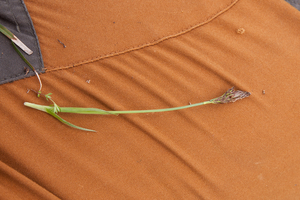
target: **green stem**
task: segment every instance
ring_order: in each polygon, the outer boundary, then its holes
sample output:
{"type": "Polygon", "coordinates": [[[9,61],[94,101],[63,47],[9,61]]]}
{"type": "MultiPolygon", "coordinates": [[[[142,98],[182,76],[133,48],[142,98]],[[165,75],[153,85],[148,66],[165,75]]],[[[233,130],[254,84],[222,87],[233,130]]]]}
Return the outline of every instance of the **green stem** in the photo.
{"type": "Polygon", "coordinates": [[[149,113],[162,112],[173,111],[178,110],[185,109],[189,108],[203,105],[213,103],[209,101],[205,101],[205,102],[198,103],[184,106],[171,108],[159,109],[143,110],[139,110],[123,111],[108,111],[109,113],[114,114],[125,114],[142,113],[149,113]]]}
{"type": "MultiPolygon", "coordinates": [[[[121,114],[125,114],[144,113],[148,113],[163,112],[179,110],[207,104],[209,104],[214,103],[210,101],[206,101],[204,102],[198,103],[184,106],[178,107],[161,109],[143,110],[120,111],[107,111],[95,108],[89,108],[69,107],[60,107],[60,112],[64,113],[68,113],[87,114],[100,114],[104,115],[109,114],[114,114],[116,115],[121,114]]],[[[41,111],[47,112],[47,109],[53,109],[53,107],[51,106],[45,106],[27,102],[25,102],[24,105],[41,111]]]]}

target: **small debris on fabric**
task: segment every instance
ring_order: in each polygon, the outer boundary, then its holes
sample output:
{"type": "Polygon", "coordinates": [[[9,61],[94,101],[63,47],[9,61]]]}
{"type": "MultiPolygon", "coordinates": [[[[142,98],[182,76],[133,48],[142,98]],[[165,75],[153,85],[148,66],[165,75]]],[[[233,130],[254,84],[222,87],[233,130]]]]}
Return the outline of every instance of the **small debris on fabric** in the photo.
{"type": "Polygon", "coordinates": [[[29,69],[26,67],[24,67],[25,76],[26,75],[29,73],[29,69]]]}
{"type": "Polygon", "coordinates": [[[67,46],[63,43],[58,39],[57,39],[59,43],[61,43],[62,44],[65,49],[66,47],[67,46]]]}
{"type": "Polygon", "coordinates": [[[245,33],[245,29],[244,28],[240,28],[235,31],[239,34],[244,34],[245,33]]]}

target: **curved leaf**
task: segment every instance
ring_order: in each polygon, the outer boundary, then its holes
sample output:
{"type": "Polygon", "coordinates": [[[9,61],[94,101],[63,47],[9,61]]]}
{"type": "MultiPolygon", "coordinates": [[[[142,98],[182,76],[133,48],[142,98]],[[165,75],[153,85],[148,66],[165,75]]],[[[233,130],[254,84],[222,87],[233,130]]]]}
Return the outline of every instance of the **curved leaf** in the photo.
{"type": "Polygon", "coordinates": [[[96,132],[95,130],[88,129],[81,127],[75,125],[65,120],[56,114],[53,110],[53,109],[46,108],[46,112],[51,115],[57,119],[61,122],[73,128],[74,128],[85,131],[96,132]]]}

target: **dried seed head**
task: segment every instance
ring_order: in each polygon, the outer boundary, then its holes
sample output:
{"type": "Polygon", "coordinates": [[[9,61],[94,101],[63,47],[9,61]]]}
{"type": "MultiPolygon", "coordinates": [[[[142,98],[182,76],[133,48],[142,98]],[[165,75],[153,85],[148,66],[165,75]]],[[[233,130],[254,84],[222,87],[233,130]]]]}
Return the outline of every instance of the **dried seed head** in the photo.
{"type": "Polygon", "coordinates": [[[235,92],[234,87],[232,87],[221,96],[214,99],[210,100],[212,103],[217,104],[227,103],[234,102],[236,101],[250,96],[250,93],[245,91],[237,90],[235,92]]]}

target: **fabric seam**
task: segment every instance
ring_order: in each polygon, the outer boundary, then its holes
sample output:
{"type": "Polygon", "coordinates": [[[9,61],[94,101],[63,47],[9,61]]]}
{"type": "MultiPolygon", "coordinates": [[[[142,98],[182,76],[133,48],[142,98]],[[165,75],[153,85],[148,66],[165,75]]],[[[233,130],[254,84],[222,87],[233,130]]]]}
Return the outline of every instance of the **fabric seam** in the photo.
{"type": "Polygon", "coordinates": [[[111,52],[107,54],[98,56],[90,59],[81,61],[77,63],[72,64],[65,66],[58,67],[51,69],[47,69],[47,67],[45,67],[46,72],[49,72],[54,71],[67,69],[90,63],[101,60],[107,58],[116,56],[147,47],[156,45],[157,44],[169,39],[178,37],[179,36],[189,32],[210,22],[233,7],[239,0],[233,0],[232,2],[223,9],[218,11],[207,18],[202,22],[195,25],[192,25],[187,28],[186,28],[179,32],[171,35],[165,36],[161,38],[153,40],[135,47],[127,48],[127,49],[114,52],[111,52]]]}

